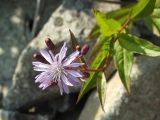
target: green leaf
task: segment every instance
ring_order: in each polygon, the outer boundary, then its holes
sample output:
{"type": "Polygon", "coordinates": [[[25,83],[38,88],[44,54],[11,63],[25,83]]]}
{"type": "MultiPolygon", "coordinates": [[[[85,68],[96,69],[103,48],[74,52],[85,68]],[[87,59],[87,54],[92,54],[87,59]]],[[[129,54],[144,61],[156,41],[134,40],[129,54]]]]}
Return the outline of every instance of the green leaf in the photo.
{"type": "MultiPolygon", "coordinates": [[[[122,25],[126,20],[128,16],[127,16],[131,10],[131,7],[133,7],[133,5],[129,5],[129,6],[116,10],[106,13],[103,15],[107,18],[105,19],[114,19],[119,20],[119,21],[122,25]]],[[[100,33],[99,30],[100,28],[96,25],[95,25],[89,34],[87,38],[88,39],[92,39],[97,38],[100,33]]]]}
{"type": "Polygon", "coordinates": [[[154,18],[153,21],[154,26],[156,27],[160,35],[160,18],[154,18]]]}
{"type": "Polygon", "coordinates": [[[128,5],[130,6],[125,7],[115,10],[112,11],[107,13],[106,12],[106,16],[105,14],[106,18],[111,18],[119,20],[120,19],[125,16],[127,16],[127,14],[132,10],[130,9],[134,6],[132,5],[128,5]]]}
{"type": "Polygon", "coordinates": [[[156,0],[155,8],[156,6],[156,8],[160,8],[160,0],[156,0]]]}
{"type": "Polygon", "coordinates": [[[104,106],[106,98],[106,93],[107,83],[106,78],[104,73],[100,73],[98,78],[97,81],[97,89],[100,102],[101,106],[102,106],[102,110],[105,111],[104,108],[104,106]]]}
{"type": "Polygon", "coordinates": [[[115,10],[114,10],[110,12],[106,13],[106,18],[110,19],[108,18],[110,18],[118,20],[119,23],[120,21],[121,25],[125,23],[125,22],[128,18],[132,10],[132,8],[136,5],[130,4],[132,5],[129,5],[125,7],[115,10]]]}
{"type": "Polygon", "coordinates": [[[100,31],[103,35],[107,36],[111,36],[113,34],[117,33],[117,32],[121,27],[120,23],[113,19],[108,19],[106,18],[104,13],[99,12],[98,10],[94,10],[94,14],[96,18],[96,21],[99,27],[100,27],[100,31]]]}
{"type": "Polygon", "coordinates": [[[160,47],[159,47],[155,45],[150,42],[149,42],[146,40],[139,38],[135,36],[124,34],[119,34],[119,38],[118,40],[121,46],[129,51],[136,53],[143,54],[141,55],[156,56],[160,56],[160,47]]]}
{"type": "MultiPolygon", "coordinates": [[[[93,61],[91,65],[91,69],[97,69],[103,66],[107,55],[109,54],[110,49],[111,37],[100,36],[101,38],[99,39],[102,39],[104,41],[100,48],[99,52],[96,54],[96,56],[93,61]]],[[[86,79],[81,89],[79,94],[77,102],[78,101],[79,101],[83,95],[96,85],[96,77],[98,76],[98,72],[91,72],[90,75],[90,77],[86,79]]]]}
{"type": "Polygon", "coordinates": [[[102,45],[106,43],[106,39],[109,39],[109,36],[108,38],[105,36],[101,35],[101,37],[100,35],[92,49],[91,55],[90,55],[89,59],[89,63],[92,63],[94,59],[95,59],[97,54],[101,51],[101,47],[104,46],[102,45]]]}
{"type": "Polygon", "coordinates": [[[133,5],[133,4],[123,8],[109,12],[104,14],[105,13],[100,13],[99,11],[95,10],[94,12],[96,19],[97,23],[100,27],[95,26],[88,37],[89,38],[96,38],[99,34],[99,30],[100,28],[100,32],[104,34],[103,35],[109,36],[115,33],[116,33],[120,26],[120,24],[124,24],[124,23],[130,16],[133,20],[135,18],[139,18],[149,16],[153,11],[155,5],[155,1],[158,3],[156,0],[143,0],[139,0],[139,2],[133,5]],[[116,21],[115,20],[115,19],[119,21],[118,22],[116,21]]]}
{"type": "Polygon", "coordinates": [[[158,36],[160,36],[160,8],[155,8],[151,16],[147,17],[144,18],[145,23],[149,30],[158,36]]]}
{"type": "Polygon", "coordinates": [[[153,18],[160,18],[160,8],[155,8],[151,16],[153,18]]]}
{"type": "Polygon", "coordinates": [[[96,25],[95,25],[87,37],[87,39],[93,39],[97,38],[100,34],[99,27],[96,25]]]}
{"type": "Polygon", "coordinates": [[[155,4],[156,0],[139,0],[137,4],[133,7],[131,16],[132,18],[139,17],[145,17],[151,14],[153,11],[155,4]]]}
{"type": "Polygon", "coordinates": [[[130,73],[132,68],[133,60],[133,53],[130,52],[123,48],[119,45],[118,40],[115,45],[115,54],[114,58],[118,72],[122,82],[128,93],[130,93],[130,73]]]}
{"type": "Polygon", "coordinates": [[[158,18],[146,17],[145,19],[144,17],[145,24],[151,32],[152,32],[158,36],[160,36],[160,17],[158,18]]]}

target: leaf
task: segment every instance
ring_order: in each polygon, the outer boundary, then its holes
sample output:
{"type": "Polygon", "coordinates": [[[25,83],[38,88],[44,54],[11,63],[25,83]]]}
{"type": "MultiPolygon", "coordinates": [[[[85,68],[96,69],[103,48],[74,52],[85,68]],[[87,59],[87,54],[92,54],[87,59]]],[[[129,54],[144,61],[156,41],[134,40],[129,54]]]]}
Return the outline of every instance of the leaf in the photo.
{"type": "Polygon", "coordinates": [[[158,18],[146,17],[145,19],[144,17],[145,24],[149,30],[158,36],[160,36],[160,17],[158,18]]]}
{"type": "MultiPolygon", "coordinates": [[[[123,24],[127,18],[129,16],[125,16],[131,11],[131,7],[134,5],[129,5],[129,6],[116,10],[106,13],[103,15],[107,18],[105,19],[112,19],[110,18],[114,19],[119,20],[121,24],[123,24]]],[[[96,25],[95,25],[89,34],[87,38],[88,39],[92,39],[97,38],[100,33],[99,30],[100,28],[96,25]]]]}
{"type": "Polygon", "coordinates": [[[105,112],[104,107],[104,106],[106,98],[106,93],[107,83],[106,78],[104,73],[100,73],[98,78],[97,81],[97,89],[100,102],[103,112],[104,110],[105,112]]]}
{"type": "Polygon", "coordinates": [[[160,8],[155,8],[151,16],[147,17],[144,18],[145,24],[151,32],[152,32],[158,36],[160,36],[160,8]]]}
{"type": "Polygon", "coordinates": [[[108,19],[104,16],[106,15],[102,13],[97,10],[94,10],[94,14],[96,18],[96,21],[99,27],[100,27],[100,31],[103,35],[108,36],[110,36],[116,33],[117,33],[117,32],[121,27],[120,23],[113,19],[108,19]]]}
{"type": "Polygon", "coordinates": [[[128,5],[128,6],[120,8],[121,9],[114,10],[110,12],[106,13],[105,17],[106,15],[106,18],[111,18],[119,20],[120,19],[125,16],[127,16],[127,14],[132,10],[130,9],[134,6],[132,5],[128,5]]]}
{"type": "Polygon", "coordinates": [[[156,8],[160,8],[160,0],[156,0],[155,6],[156,8]]]}
{"type": "Polygon", "coordinates": [[[149,42],[146,40],[139,38],[135,36],[124,34],[119,34],[119,38],[118,40],[121,46],[129,51],[136,53],[143,54],[141,55],[154,56],[160,56],[160,47],[159,47],[155,45],[150,42],[149,42]]]}
{"type": "Polygon", "coordinates": [[[160,8],[155,8],[152,14],[151,15],[152,18],[160,18],[160,8]]]}
{"type": "MultiPolygon", "coordinates": [[[[99,52],[97,53],[95,58],[92,63],[91,66],[92,69],[97,69],[103,66],[104,63],[107,55],[109,54],[111,39],[111,37],[108,38],[107,36],[106,39],[102,39],[104,40],[104,42],[101,47],[99,52]]],[[[80,91],[77,102],[80,100],[83,95],[96,85],[96,77],[98,76],[98,72],[91,72],[90,75],[90,77],[86,79],[80,91]]]]}
{"type": "Polygon", "coordinates": [[[153,20],[153,24],[157,29],[160,35],[160,18],[154,18],[153,20]]]}
{"type": "Polygon", "coordinates": [[[133,53],[130,52],[123,48],[119,45],[118,40],[115,45],[115,56],[114,58],[118,72],[122,82],[128,93],[130,93],[130,73],[132,68],[133,60],[133,53]]]}
{"type": "Polygon", "coordinates": [[[95,25],[89,34],[86,39],[94,39],[98,37],[100,33],[99,28],[97,25],[95,25]]]}
{"type": "Polygon", "coordinates": [[[105,40],[110,38],[102,35],[101,36],[100,35],[98,39],[93,47],[92,52],[89,58],[89,63],[93,62],[93,61],[98,53],[100,52],[102,46],[106,41],[105,40]]]}
{"type": "Polygon", "coordinates": [[[132,8],[132,12],[131,17],[134,18],[139,17],[137,18],[141,17],[145,17],[151,14],[153,11],[155,4],[156,0],[139,0],[137,4],[132,8]]]}
{"type": "MultiPolygon", "coordinates": [[[[98,12],[98,15],[97,16],[95,15],[96,17],[97,23],[101,28],[101,30],[100,30],[103,34],[108,36],[113,34],[116,33],[117,29],[115,28],[114,27],[117,26],[118,26],[117,28],[121,25],[119,24],[124,24],[124,23],[129,17],[129,15],[132,19],[139,18],[149,16],[153,11],[155,5],[155,1],[158,3],[156,0],[143,0],[139,0],[139,2],[133,5],[129,5],[126,7],[116,10],[110,12],[103,14],[105,13],[101,13],[99,12],[100,11],[95,10],[95,14],[97,13],[98,12]],[[103,21],[107,21],[105,20],[110,20],[106,22],[107,25],[105,27],[105,23],[103,21]],[[99,15],[100,17],[101,18],[103,19],[101,20],[97,20],[99,19],[99,15]],[[114,25],[116,26],[113,26],[113,29],[113,30],[109,28],[112,28],[112,25],[114,25]],[[119,21],[118,22],[116,21],[115,20],[115,19],[119,21]],[[100,16],[99,14],[99,13],[102,14],[100,16]],[[101,22],[102,21],[102,24],[101,22]]],[[[100,28],[96,27],[98,26],[96,24],[95,26],[92,30],[88,37],[89,38],[96,38],[99,34],[99,30],[100,28]]]]}

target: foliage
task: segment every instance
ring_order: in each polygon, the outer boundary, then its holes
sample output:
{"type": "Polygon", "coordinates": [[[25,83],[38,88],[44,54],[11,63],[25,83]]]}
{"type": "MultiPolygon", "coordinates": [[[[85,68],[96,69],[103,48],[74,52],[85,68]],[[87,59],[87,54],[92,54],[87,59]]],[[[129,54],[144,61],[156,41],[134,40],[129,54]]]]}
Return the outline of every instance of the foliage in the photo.
{"type": "Polygon", "coordinates": [[[160,33],[160,7],[156,4],[155,6],[155,3],[160,3],[155,0],[140,0],[136,3],[128,6],[108,13],[104,13],[94,9],[94,13],[96,21],[96,25],[95,26],[91,32],[88,37],[88,39],[93,38],[97,39],[97,40],[93,48],[93,50],[91,54],[91,59],[89,59],[89,63],[91,63],[91,69],[93,69],[97,72],[91,71],[90,78],[87,78],[83,85],[78,98],[78,101],[93,87],[97,86],[97,90],[99,95],[100,102],[102,106],[103,111],[104,109],[104,104],[106,93],[105,95],[106,85],[107,87],[106,79],[104,73],[105,69],[106,71],[111,60],[114,60],[118,72],[122,82],[124,86],[128,93],[132,92],[131,91],[130,86],[131,81],[130,77],[130,73],[132,68],[134,53],[137,53],[142,55],[153,56],[159,56],[160,54],[160,47],[157,46],[141,38],[135,36],[129,33],[128,26],[132,27],[132,23],[137,20],[144,20],[148,28],[152,31],[153,31],[153,27],[157,29],[158,33],[155,34],[159,35],[160,33]]]}

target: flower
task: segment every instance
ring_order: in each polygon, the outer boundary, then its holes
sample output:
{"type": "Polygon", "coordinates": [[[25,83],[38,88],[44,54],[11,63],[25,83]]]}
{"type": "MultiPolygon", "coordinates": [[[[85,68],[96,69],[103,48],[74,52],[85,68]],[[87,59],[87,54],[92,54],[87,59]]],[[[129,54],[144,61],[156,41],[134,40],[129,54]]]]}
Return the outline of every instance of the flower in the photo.
{"type": "Polygon", "coordinates": [[[41,73],[35,77],[35,82],[39,82],[40,83],[39,87],[43,89],[43,90],[50,86],[52,83],[56,83],[60,89],[61,96],[64,93],[69,93],[69,86],[75,87],[77,86],[81,86],[82,82],[80,79],[83,75],[81,71],[75,68],[79,68],[79,67],[84,65],[84,63],[79,63],[75,62],[76,58],[79,56],[80,52],[77,50],[67,57],[66,56],[67,49],[66,44],[67,43],[64,43],[60,51],[60,52],[55,55],[53,54],[51,50],[46,51],[48,50],[42,49],[40,51],[41,55],[43,56],[48,63],[43,63],[38,61],[32,62],[35,71],[40,71],[41,73]]]}

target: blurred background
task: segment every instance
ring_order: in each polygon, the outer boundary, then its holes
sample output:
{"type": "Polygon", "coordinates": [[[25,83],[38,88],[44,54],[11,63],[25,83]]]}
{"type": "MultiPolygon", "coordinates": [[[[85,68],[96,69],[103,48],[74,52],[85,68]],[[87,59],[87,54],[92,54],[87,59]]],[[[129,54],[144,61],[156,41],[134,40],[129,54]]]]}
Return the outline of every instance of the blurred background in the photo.
{"type": "MultiPolygon", "coordinates": [[[[63,40],[69,42],[70,38],[68,29],[71,29],[72,31],[78,39],[80,43],[88,42],[91,46],[94,42],[90,41],[86,41],[85,39],[95,25],[95,20],[92,12],[92,8],[96,8],[104,12],[108,12],[136,2],[135,0],[0,0],[0,120],[160,120],[160,95],[159,90],[160,84],[159,80],[160,62],[160,57],[154,58],[140,56],[135,60],[135,64],[133,70],[133,94],[130,96],[127,95],[113,66],[111,66],[111,75],[114,71],[115,74],[108,83],[106,107],[106,113],[103,112],[99,103],[97,94],[94,89],[87,94],[77,105],[76,102],[79,90],[72,90],[73,92],[68,95],[60,96],[58,86],[54,86],[44,91],[38,88],[38,84],[35,85],[34,78],[37,73],[32,70],[32,54],[36,52],[41,48],[45,47],[44,40],[46,36],[51,38],[56,45],[60,45],[63,40]]],[[[142,21],[137,21],[131,31],[134,34],[148,39],[154,43],[160,46],[159,38],[147,30],[142,21]]]]}

